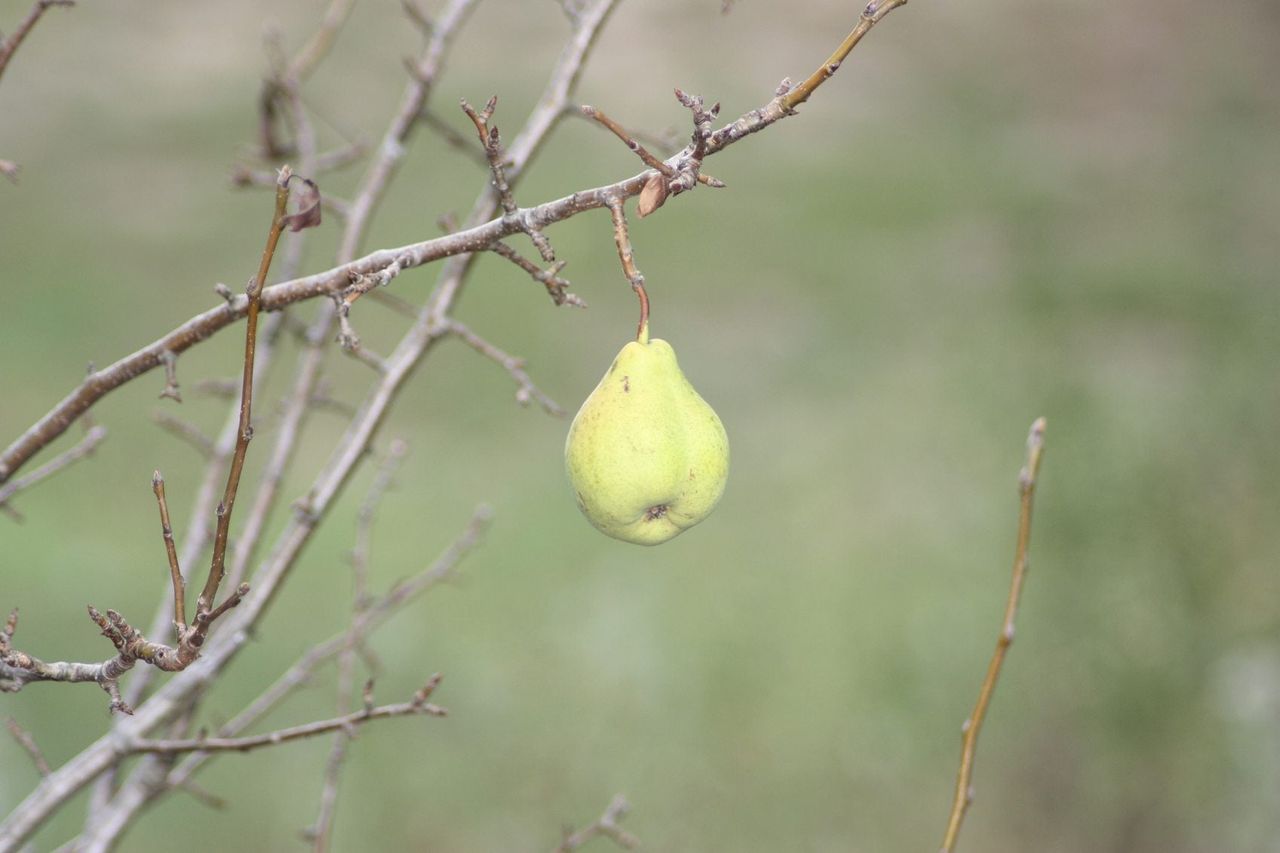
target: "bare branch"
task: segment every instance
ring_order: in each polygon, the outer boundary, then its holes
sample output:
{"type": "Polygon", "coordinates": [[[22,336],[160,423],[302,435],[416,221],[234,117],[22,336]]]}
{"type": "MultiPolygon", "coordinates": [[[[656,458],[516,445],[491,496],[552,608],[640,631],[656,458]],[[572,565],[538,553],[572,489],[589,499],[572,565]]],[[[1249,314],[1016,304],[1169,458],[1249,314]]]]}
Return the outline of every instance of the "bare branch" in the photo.
{"type": "Polygon", "coordinates": [[[642,145],[637,141],[620,125],[601,111],[591,105],[583,105],[580,110],[583,115],[594,120],[612,132],[616,136],[649,167],[657,170],[667,177],[673,179],[676,175],[675,170],[669,165],[653,155],[642,145]]]}
{"type": "Polygon", "coordinates": [[[707,155],[707,144],[711,134],[711,124],[718,116],[721,104],[717,103],[708,109],[704,107],[703,99],[699,96],[688,94],[676,87],[674,93],[678,101],[692,112],[694,127],[691,144],[686,150],[687,155],[680,158],[676,169],[678,176],[667,184],[669,192],[674,195],[694,188],[697,182],[701,182],[713,187],[724,188],[724,182],[701,173],[702,162],[707,155]]]}
{"type": "Polygon", "coordinates": [[[854,28],[823,65],[818,68],[810,77],[783,96],[781,105],[785,110],[790,111],[807,100],[816,89],[836,72],[847,56],[867,32],[877,23],[893,10],[905,4],[908,0],[871,0],[864,9],[861,18],[854,28]]]}
{"type": "Polygon", "coordinates": [[[353,277],[351,284],[340,294],[334,294],[333,299],[339,324],[338,341],[345,352],[368,364],[379,372],[385,371],[385,365],[380,357],[362,348],[360,340],[349,319],[351,307],[358,299],[376,288],[384,287],[400,274],[403,268],[397,259],[382,269],[375,272],[353,277]]]}
{"type": "Polygon", "coordinates": [[[244,752],[359,726],[377,719],[415,715],[446,716],[447,710],[426,701],[440,680],[437,674],[408,701],[396,704],[367,708],[342,716],[283,729],[261,735],[236,738],[204,738],[161,740],[139,739],[129,745],[129,753],[168,754],[194,752],[220,752],[231,751],[244,752]]]}
{"type": "MultiPolygon", "coordinates": [[[[395,474],[408,449],[405,441],[394,439],[357,514],[355,542],[352,552],[353,596],[352,624],[354,628],[359,616],[371,603],[368,592],[368,576],[372,543],[372,530],[378,505],[391,485],[395,474]]],[[[344,728],[336,733],[326,765],[316,821],[305,833],[312,842],[316,853],[328,850],[336,808],[341,772],[345,760],[347,744],[354,734],[344,728]]],[[[336,712],[341,715],[350,712],[357,652],[364,640],[363,636],[349,629],[348,641],[339,658],[336,712]]],[[[366,708],[372,705],[370,680],[365,686],[366,708]]]]}
{"type": "Polygon", "coordinates": [[[211,459],[215,453],[215,447],[213,439],[203,433],[195,424],[162,411],[154,411],[152,415],[152,420],[163,429],[189,444],[206,459],[211,459]]]}
{"type": "Polygon", "coordinates": [[[160,357],[165,370],[165,385],[158,397],[171,399],[181,404],[182,400],[176,371],[177,357],[173,352],[167,352],[160,357]]]}
{"type": "Polygon", "coordinates": [[[1014,638],[1015,622],[1022,588],[1028,568],[1028,556],[1034,495],[1044,448],[1045,418],[1039,418],[1033,423],[1027,442],[1027,460],[1019,475],[1020,511],[1011,583],[1000,632],[973,711],[962,727],[962,751],[955,792],[941,853],[950,853],[954,850],[964,817],[973,799],[972,776],[977,743],[984,719],[1006,656],[1014,638]]]}
{"type": "Polygon", "coordinates": [[[185,600],[185,581],[182,574],[172,530],[164,487],[164,481],[160,471],[156,470],[153,476],[153,490],[157,499],[162,529],[162,533],[171,574],[171,581],[173,589],[174,625],[178,637],[182,637],[186,631],[185,600]]]}
{"type": "Polygon", "coordinates": [[[92,454],[95,449],[107,436],[107,429],[99,424],[89,428],[80,442],[29,474],[0,486],[0,509],[16,514],[16,510],[8,506],[8,502],[14,495],[62,470],[75,462],[92,454]]]}
{"type": "Polygon", "coordinates": [[[717,188],[724,188],[724,182],[701,173],[702,160],[706,157],[706,142],[710,132],[710,122],[719,112],[719,103],[709,111],[702,109],[702,98],[687,95],[679,89],[675,89],[677,100],[693,112],[694,120],[693,142],[680,156],[671,158],[677,165],[659,159],[653,155],[620,125],[597,108],[587,105],[581,106],[581,114],[596,121],[614,134],[649,167],[659,173],[649,176],[640,194],[637,212],[641,217],[645,217],[663,205],[668,196],[690,189],[698,182],[717,188]]]}
{"type": "Polygon", "coordinates": [[[483,149],[477,149],[474,143],[465,136],[457,131],[444,119],[430,110],[424,110],[420,116],[420,120],[436,133],[450,146],[462,152],[479,164],[488,166],[488,159],[483,149]]]}
{"type": "Polygon", "coordinates": [[[332,0],[323,17],[321,23],[310,40],[295,56],[286,71],[286,76],[296,85],[307,78],[315,68],[330,52],[338,34],[347,19],[354,4],[354,0],[332,0]]]}
{"type": "MultiPolygon", "coordinates": [[[[349,629],[310,649],[250,705],[218,730],[219,737],[232,737],[244,731],[273,709],[292,692],[308,683],[317,669],[366,637],[420,595],[452,576],[461,560],[477,545],[491,518],[489,508],[481,506],[477,509],[461,535],[429,566],[420,572],[400,582],[362,611],[349,629]]],[[[115,837],[140,810],[166,790],[186,787],[197,772],[218,754],[196,752],[186,757],[158,784],[149,778],[130,779],[114,800],[111,814],[94,828],[93,840],[101,842],[104,836],[115,837]]],[[[209,658],[218,651],[210,648],[204,657],[209,658]]],[[[139,708],[139,716],[151,709],[139,708]]]]}
{"type": "MultiPolygon", "coordinates": [[[[74,0],[36,0],[29,12],[9,37],[5,38],[0,33],[0,76],[2,76],[17,49],[47,9],[53,6],[74,6],[74,0]]],[[[18,184],[18,175],[21,169],[18,163],[5,159],[0,159],[0,174],[14,184],[18,184]]]]}
{"type": "Polygon", "coordinates": [[[249,588],[243,584],[216,608],[212,605],[223,575],[223,561],[232,508],[251,433],[250,419],[259,298],[285,219],[290,171],[287,166],[281,170],[273,220],[257,276],[249,285],[243,384],[237,438],[223,501],[219,506],[213,561],[208,582],[197,603],[196,617],[189,629],[185,623],[183,595],[185,585],[178,566],[161,476],[156,472],[153,482],[165,534],[175,598],[174,607],[177,642],[175,647],[149,641],[116,611],[108,609],[105,615],[90,605],[88,614],[117,649],[117,656],[99,664],[61,663],[49,664],[8,647],[13,632],[8,630],[0,662],[0,689],[16,692],[31,681],[94,681],[111,695],[111,710],[133,713],[119,689],[118,679],[140,659],[164,671],[182,671],[198,657],[210,626],[229,609],[238,605],[249,588]]]}
{"type": "Polygon", "coordinates": [[[198,649],[203,641],[211,610],[225,571],[225,557],[232,513],[249,444],[253,434],[251,416],[258,318],[262,293],[278,242],[285,226],[291,170],[286,166],[281,169],[278,177],[274,212],[265,247],[258,271],[247,287],[246,326],[241,400],[236,444],[232,454],[224,496],[218,508],[211,568],[205,585],[197,600],[192,644],[198,649]]]}
{"type": "Polygon", "coordinates": [[[566,831],[560,845],[555,849],[555,853],[569,853],[581,847],[597,836],[608,837],[619,846],[626,849],[633,849],[639,847],[641,842],[637,837],[620,828],[619,823],[631,808],[622,794],[617,794],[601,816],[593,823],[577,831],[566,831]]]}
{"type": "Polygon", "coordinates": [[[36,0],[31,9],[10,36],[0,41],[0,76],[1,76],[18,48],[47,9],[54,6],[70,7],[74,5],[74,0],[36,0]]]}
{"type": "Polygon", "coordinates": [[[490,250],[510,261],[528,273],[534,280],[543,283],[556,306],[566,304],[578,307],[586,307],[586,303],[579,297],[568,290],[570,282],[559,275],[567,261],[556,261],[545,271],[521,255],[506,243],[499,240],[489,246],[490,250]]]}
{"type": "Polygon", "coordinates": [[[477,112],[465,99],[461,101],[461,107],[475,126],[493,177],[493,186],[504,213],[504,218],[516,223],[517,227],[529,236],[544,262],[550,263],[555,261],[555,254],[544,232],[522,220],[505,173],[504,158],[498,128],[488,123],[496,107],[497,95],[491,97],[482,111],[477,112]]]}
{"type": "Polygon", "coordinates": [[[52,771],[47,761],[32,735],[18,724],[16,720],[11,717],[6,719],[6,726],[14,739],[31,758],[37,770],[41,776],[48,776],[52,771]]]}
{"type": "MultiPolygon", "coordinates": [[[[0,845],[21,843],[41,821],[84,785],[122,759],[124,746],[177,718],[238,653],[288,577],[302,549],[369,448],[403,383],[439,339],[449,333],[448,318],[464,283],[475,253],[500,239],[523,230],[503,216],[493,218],[498,204],[489,191],[477,202],[462,231],[437,239],[353,260],[371,212],[402,155],[404,134],[383,137],[394,144],[383,145],[363,191],[354,198],[337,268],[264,290],[260,310],[274,310],[295,302],[340,291],[350,285],[351,276],[375,272],[400,259],[404,269],[448,257],[427,306],[386,360],[387,372],[379,377],[344,436],[253,578],[258,593],[244,601],[202,652],[203,663],[166,682],[152,698],[139,705],[135,718],[118,723],[111,734],[93,743],[31,794],[0,827],[0,845]]],[[[615,5],[614,0],[574,3],[575,30],[525,128],[511,144],[503,163],[507,180],[513,187],[534,153],[560,119],[596,32],[615,5]]],[[[83,411],[111,389],[156,366],[155,353],[145,349],[126,359],[130,371],[93,377],[0,456],[0,478],[7,478],[67,426],[61,421],[77,408],[83,411]]],[[[540,231],[550,223],[639,194],[648,177],[647,173],[517,212],[540,231]]],[[[164,340],[164,349],[181,352],[243,316],[248,301],[238,296],[231,305],[219,306],[182,329],[185,340],[164,340]]],[[[706,140],[707,156],[785,115],[761,109],[706,140]]],[[[151,787],[130,779],[113,802],[114,820],[126,820],[157,793],[151,787]]],[[[326,302],[324,324],[318,318],[312,329],[333,329],[333,310],[326,302]]],[[[431,32],[435,39],[451,9],[465,11],[469,4],[456,0],[431,32]]],[[[312,385],[301,381],[296,387],[306,387],[302,405],[310,405],[312,385]]],[[[309,370],[309,349],[300,364],[303,375],[309,370]]],[[[410,115],[421,113],[424,92],[410,115]]],[[[434,77],[415,73],[415,82],[434,77]]]]}
{"type": "Polygon", "coordinates": [[[562,418],[566,413],[557,403],[536,387],[524,369],[525,362],[521,359],[510,355],[477,335],[465,325],[457,321],[450,321],[449,330],[478,352],[490,359],[505,369],[518,384],[516,399],[521,406],[527,406],[531,400],[536,400],[548,413],[562,418]]]}
{"type": "MultiPolygon", "coordinates": [[[[380,251],[352,260],[359,237],[402,156],[403,140],[413,116],[420,113],[425,94],[411,99],[412,115],[397,126],[378,150],[389,153],[384,164],[371,169],[366,192],[352,202],[347,232],[339,258],[344,262],[329,270],[264,289],[261,310],[271,311],[346,288],[353,277],[380,270],[397,260],[407,269],[445,258],[480,251],[506,236],[526,230],[523,225],[539,229],[581,213],[608,206],[608,198],[628,198],[640,193],[651,175],[648,171],[614,183],[585,190],[517,212],[519,223],[506,216],[473,218],[465,229],[446,236],[380,251]]],[[[10,445],[0,456],[1,483],[104,395],[158,365],[162,350],[180,353],[210,337],[245,314],[248,302],[238,296],[234,303],[206,311],[141,350],[95,373],[10,445]]],[[[598,2],[581,10],[576,18],[580,23],[557,71],[521,135],[507,150],[505,172],[509,183],[518,176],[529,159],[535,141],[540,141],[562,116],[567,105],[567,94],[580,75],[584,53],[616,2],[598,2]]],[[[705,141],[705,156],[711,156],[743,138],[794,114],[796,87],[714,132],[705,141]]],[[[861,19],[849,37],[854,45],[870,27],[903,2],[888,0],[861,19]]],[[[810,92],[831,76],[822,68],[814,74],[821,79],[806,91],[810,92]]],[[[443,302],[452,302],[452,288],[438,293],[443,302]]],[[[673,164],[688,156],[688,148],[667,160],[673,164]]],[[[471,3],[456,0],[453,9],[468,11],[471,3]]],[[[438,68],[438,58],[434,64],[426,60],[417,67],[438,68]]],[[[455,270],[448,270],[441,278],[451,278],[455,270]]],[[[443,16],[436,33],[443,28],[443,16]]]]}

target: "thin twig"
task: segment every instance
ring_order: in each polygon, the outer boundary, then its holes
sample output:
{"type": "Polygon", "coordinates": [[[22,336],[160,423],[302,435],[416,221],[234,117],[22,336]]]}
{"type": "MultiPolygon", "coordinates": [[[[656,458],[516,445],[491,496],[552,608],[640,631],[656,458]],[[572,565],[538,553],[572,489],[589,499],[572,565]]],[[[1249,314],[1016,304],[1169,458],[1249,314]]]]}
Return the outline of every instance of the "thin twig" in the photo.
{"type": "Polygon", "coordinates": [[[482,145],[493,177],[493,186],[504,213],[504,218],[513,222],[528,235],[544,261],[550,263],[555,261],[555,254],[548,239],[540,229],[522,220],[505,172],[504,156],[498,127],[488,125],[497,104],[497,95],[491,97],[482,110],[478,112],[464,99],[460,102],[462,109],[473,122],[482,145]]]}
{"type": "Polygon", "coordinates": [[[128,745],[128,753],[169,754],[195,752],[220,752],[231,751],[244,752],[328,733],[336,730],[353,728],[377,719],[414,715],[447,716],[446,709],[426,701],[440,680],[437,674],[407,702],[368,708],[337,717],[278,730],[263,735],[235,738],[221,738],[217,737],[163,740],[159,739],[140,739],[128,745]]]}
{"type": "Polygon", "coordinates": [[[527,406],[531,400],[535,400],[550,414],[561,418],[566,414],[562,408],[535,385],[524,369],[525,362],[519,358],[512,356],[479,336],[461,322],[451,320],[449,330],[478,352],[490,359],[505,369],[518,384],[516,399],[520,405],[527,406]]]}
{"type": "Polygon", "coordinates": [[[440,136],[448,145],[462,152],[479,164],[488,165],[488,159],[482,147],[478,149],[471,140],[456,130],[441,117],[429,110],[424,110],[420,116],[421,121],[440,136]]]}
{"type": "Polygon", "coordinates": [[[6,719],[6,725],[13,738],[30,756],[37,770],[42,777],[47,777],[52,772],[51,768],[33,736],[11,717],[6,719]]]}
{"type": "Polygon", "coordinates": [[[160,471],[156,470],[153,475],[153,490],[157,499],[162,528],[162,533],[171,574],[171,581],[173,590],[174,624],[178,637],[182,636],[186,629],[185,602],[185,581],[182,574],[171,525],[164,486],[164,481],[160,471]]]}
{"type": "Polygon", "coordinates": [[[177,356],[174,352],[166,352],[161,358],[165,371],[165,385],[159,395],[160,398],[166,398],[181,403],[182,398],[176,372],[177,356]]]}
{"type": "Polygon", "coordinates": [[[490,97],[483,109],[477,112],[464,98],[460,102],[460,106],[463,111],[473,122],[493,176],[493,186],[504,212],[508,215],[514,215],[518,209],[511,192],[511,188],[506,179],[503,163],[503,155],[498,128],[487,124],[497,105],[497,95],[490,97]]]}
{"type": "Polygon", "coordinates": [[[258,271],[247,288],[246,325],[241,401],[236,444],[232,454],[224,496],[218,508],[211,567],[204,588],[197,599],[195,629],[192,643],[198,649],[211,618],[215,599],[225,571],[225,556],[232,514],[252,432],[251,415],[258,319],[262,293],[277,245],[285,226],[291,171],[286,165],[278,175],[274,214],[258,271]]]}
{"type": "Polygon", "coordinates": [[[600,110],[590,105],[582,105],[581,112],[584,116],[594,120],[609,130],[616,136],[649,167],[657,170],[667,177],[673,179],[676,175],[675,169],[652,154],[620,125],[600,110]]]}
{"type": "Polygon", "coordinates": [[[835,73],[848,55],[867,32],[877,23],[893,10],[905,4],[908,0],[871,0],[864,9],[860,20],[824,64],[799,85],[792,89],[782,97],[782,105],[785,110],[790,111],[807,100],[815,90],[835,73]]]}
{"type": "Polygon", "coordinates": [[[487,248],[510,261],[525,271],[535,280],[543,284],[556,305],[566,304],[578,307],[586,307],[586,303],[579,297],[568,290],[571,282],[558,275],[568,262],[561,260],[554,263],[545,271],[521,255],[515,249],[499,239],[487,248]]]}
{"type": "Polygon", "coordinates": [[[0,485],[0,510],[9,510],[8,501],[16,494],[51,476],[79,460],[92,454],[95,449],[106,437],[107,431],[104,426],[96,425],[89,428],[80,442],[25,476],[0,485]]]}
{"type": "Polygon", "coordinates": [[[19,24],[10,36],[0,40],[0,75],[2,75],[15,52],[47,9],[54,6],[70,7],[74,5],[74,0],[36,0],[28,14],[19,24]]]}
{"type": "MultiPolygon", "coordinates": [[[[391,444],[357,514],[355,541],[352,551],[353,598],[352,627],[356,625],[360,615],[371,603],[368,591],[368,577],[371,557],[373,524],[381,500],[391,486],[396,472],[408,451],[408,446],[403,440],[395,439],[391,444]]],[[[306,833],[317,853],[328,851],[337,803],[341,771],[345,761],[347,745],[352,736],[350,731],[343,729],[336,732],[326,764],[316,820],[306,833]]],[[[339,658],[335,710],[340,715],[350,712],[353,700],[354,670],[358,650],[364,638],[353,631],[348,631],[348,642],[339,658]]],[[[366,693],[372,688],[370,682],[366,687],[366,693]]]]}
{"type": "Polygon", "coordinates": [[[962,750],[953,803],[940,853],[950,853],[954,850],[964,817],[973,799],[972,774],[978,738],[1005,658],[1014,638],[1015,622],[1022,588],[1028,568],[1028,557],[1034,495],[1044,448],[1045,418],[1039,418],[1032,425],[1027,442],[1027,458],[1019,476],[1020,511],[1011,583],[1000,632],[973,711],[962,727],[962,750]]]}
{"type": "Polygon", "coordinates": [[[206,460],[212,459],[215,454],[215,444],[213,439],[203,433],[199,427],[189,421],[172,415],[163,411],[154,411],[151,419],[159,426],[166,431],[189,444],[206,460]]]}
{"type": "Polygon", "coordinates": [[[354,0],[332,0],[323,17],[320,25],[313,34],[310,40],[295,56],[286,71],[286,76],[297,83],[304,81],[331,50],[338,33],[347,19],[354,4],[354,0]]]}
{"type": "Polygon", "coordinates": [[[560,845],[555,849],[555,853],[569,853],[578,849],[597,836],[608,837],[619,846],[626,849],[633,849],[640,846],[640,839],[620,827],[619,823],[631,809],[623,794],[618,794],[598,819],[591,824],[577,831],[566,831],[560,845]]]}

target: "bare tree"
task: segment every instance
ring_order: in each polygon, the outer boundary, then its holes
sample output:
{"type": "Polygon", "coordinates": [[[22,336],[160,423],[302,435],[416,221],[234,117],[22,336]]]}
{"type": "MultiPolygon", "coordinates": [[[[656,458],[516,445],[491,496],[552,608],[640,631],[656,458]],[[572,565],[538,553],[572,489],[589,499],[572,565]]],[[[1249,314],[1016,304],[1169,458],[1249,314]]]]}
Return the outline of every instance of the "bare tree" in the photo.
{"type": "MultiPolygon", "coordinates": [[[[439,343],[455,337],[505,370],[517,386],[517,399],[558,415],[563,410],[537,387],[522,362],[453,317],[453,309],[478,256],[490,251],[512,262],[546,291],[557,306],[579,306],[551,240],[551,225],[597,209],[609,215],[623,275],[638,296],[643,324],[649,302],[628,234],[627,202],[635,197],[638,216],[649,216],[684,192],[725,186],[703,170],[707,159],[796,112],[838,69],[866,32],[906,0],[871,0],[828,58],[798,84],[785,78],[763,103],[719,125],[720,105],[677,89],[674,96],[691,121],[689,141],[671,157],[658,157],[603,109],[576,104],[573,94],[587,58],[619,0],[560,0],[570,30],[535,108],[516,134],[499,133],[497,96],[477,108],[463,100],[461,108],[475,128],[474,141],[451,130],[431,101],[451,48],[479,0],[449,0],[434,17],[405,0],[406,20],[421,32],[422,48],[407,65],[409,80],[378,144],[322,151],[302,92],[310,76],[330,51],[352,9],[353,0],[332,0],[311,39],[292,57],[276,56],[259,98],[259,163],[237,169],[236,183],[274,189],[265,250],[244,294],[219,285],[222,302],[86,378],[0,452],[0,509],[15,516],[17,495],[91,453],[107,436],[107,426],[89,423],[92,408],[100,399],[158,367],[166,374],[162,396],[180,398],[177,363],[185,351],[245,319],[242,373],[222,431],[215,438],[170,415],[160,424],[193,445],[207,462],[186,531],[175,535],[161,472],[152,479],[171,578],[163,601],[145,632],[116,610],[88,611],[115,651],[101,662],[46,662],[21,648],[16,608],[0,631],[0,691],[17,692],[36,682],[93,682],[108,692],[114,716],[109,730],[60,767],[50,768],[33,739],[14,721],[9,728],[40,768],[42,781],[0,825],[0,852],[17,849],[82,789],[91,790],[83,828],[67,849],[110,850],[150,804],[179,789],[204,797],[194,779],[218,755],[333,735],[316,821],[307,834],[316,850],[328,849],[347,742],[355,728],[384,718],[445,714],[431,699],[441,680],[435,673],[405,702],[376,704],[372,680],[357,694],[357,666],[369,637],[386,619],[451,574],[482,536],[489,512],[481,507],[451,546],[422,570],[381,593],[371,590],[367,570],[370,532],[378,503],[407,447],[393,441],[358,517],[354,553],[355,593],[347,629],[317,642],[252,703],[212,733],[194,729],[204,694],[221,678],[288,584],[303,547],[327,519],[335,498],[366,460],[405,383],[439,343]],[[443,218],[448,234],[365,252],[368,229],[420,128],[441,133],[488,171],[486,185],[461,223],[443,218]],[[562,121],[573,114],[593,121],[622,141],[643,162],[643,171],[526,207],[515,195],[531,162],[562,121]],[[309,413],[325,400],[320,368],[333,343],[368,369],[368,384],[342,435],[274,543],[264,542],[268,518],[287,498],[280,485],[293,466],[309,413]],[[304,346],[268,447],[256,450],[252,392],[290,329],[299,329],[304,346]],[[260,734],[245,733],[318,669],[332,663],[338,670],[335,716],[260,734]],[[375,353],[361,341],[354,313],[367,297],[405,314],[412,322],[391,352],[375,353]],[[341,234],[333,267],[300,276],[305,234],[323,216],[338,220],[341,234]],[[422,305],[409,304],[387,289],[403,272],[438,262],[436,286],[422,305]],[[317,190],[324,173],[359,160],[367,165],[356,192],[346,200],[317,190]],[[27,465],[78,421],[87,427],[80,443],[25,475],[27,465]],[[192,567],[208,552],[209,568],[188,620],[186,587],[192,567]],[[241,481],[250,447],[265,460],[256,482],[241,481]],[[246,490],[234,543],[229,534],[242,485],[246,490]],[[529,260],[516,245],[527,239],[538,260],[529,260]],[[310,318],[298,316],[308,302],[315,303],[310,318]],[[291,232],[275,264],[279,240],[291,232]]],[[[600,835],[628,848],[639,842],[618,826],[628,804],[618,796],[594,824],[564,835],[559,849],[571,850],[600,835]]],[[[964,754],[969,768],[978,729],[1008,643],[1003,642],[984,687],[964,754]]],[[[0,72],[44,10],[60,0],[39,0],[18,32],[0,47],[0,72]]],[[[958,805],[946,849],[953,844],[964,809],[958,805]]],[[[1012,603],[1004,638],[1012,635],[1012,603]]]]}

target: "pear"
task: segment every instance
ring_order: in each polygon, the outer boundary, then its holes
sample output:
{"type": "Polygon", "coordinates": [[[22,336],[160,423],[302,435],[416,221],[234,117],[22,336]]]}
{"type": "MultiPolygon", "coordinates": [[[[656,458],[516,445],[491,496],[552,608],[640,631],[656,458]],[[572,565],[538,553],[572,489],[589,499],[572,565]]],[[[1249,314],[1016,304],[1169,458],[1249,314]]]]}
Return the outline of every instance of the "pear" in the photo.
{"type": "Polygon", "coordinates": [[[719,417],[694,389],[681,370],[672,347],[662,339],[649,340],[647,321],[636,340],[626,344],[572,421],[565,447],[566,467],[580,510],[597,529],[612,537],[644,546],[665,542],[708,517],[724,492],[729,460],[728,439],[719,417]]]}

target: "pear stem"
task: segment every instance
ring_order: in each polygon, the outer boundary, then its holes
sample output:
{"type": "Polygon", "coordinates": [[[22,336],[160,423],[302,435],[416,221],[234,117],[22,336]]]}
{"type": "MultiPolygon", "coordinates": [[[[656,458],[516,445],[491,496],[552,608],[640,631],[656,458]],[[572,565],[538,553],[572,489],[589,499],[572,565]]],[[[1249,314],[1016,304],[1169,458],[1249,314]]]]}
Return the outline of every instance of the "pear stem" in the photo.
{"type": "Polygon", "coordinates": [[[640,319],[638,324],[637,339],[641,344],[647,344],[649,340],[648,326],[649,312],[649,302],[643,275],[636,266],[630,241],[625,213],[624,201],[620,196],[612,195],[605,199],[612,216],[615,241],[624,274],[636,293],[640,303],[640,319]]]}
{"type": "Polygon", "coordinates": [[[649,303],[646,289],[642,283],[633,286],[640,302],[640,317],[637,335],[637,339],[640,343],[648,345],[649,340],[649,303]]]}

